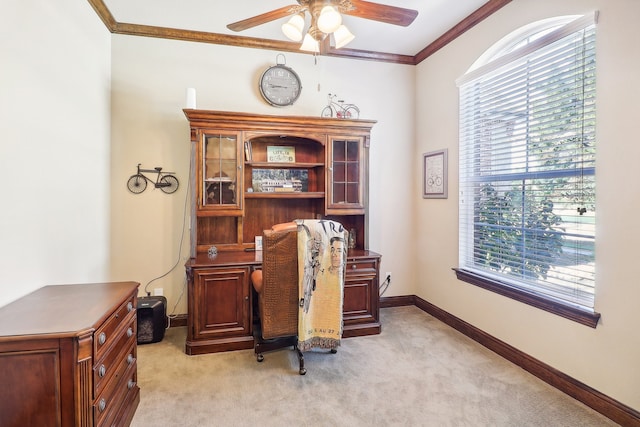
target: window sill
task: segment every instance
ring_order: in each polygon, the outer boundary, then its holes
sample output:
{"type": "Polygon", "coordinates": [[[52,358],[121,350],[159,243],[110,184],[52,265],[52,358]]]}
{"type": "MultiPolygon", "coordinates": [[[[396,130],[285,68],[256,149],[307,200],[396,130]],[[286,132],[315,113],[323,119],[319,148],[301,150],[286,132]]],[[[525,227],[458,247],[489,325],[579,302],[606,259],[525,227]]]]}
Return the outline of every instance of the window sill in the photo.
{"type": "Polygon", "coordinates": [[[457,278],[460,280],[515,300],[560,316],[595,329],[601,316],[600,313],[587,311],[578,307],[560,303],[556,301],[513,287],[501,282],[465,270],[454,268],[457,278]]]}

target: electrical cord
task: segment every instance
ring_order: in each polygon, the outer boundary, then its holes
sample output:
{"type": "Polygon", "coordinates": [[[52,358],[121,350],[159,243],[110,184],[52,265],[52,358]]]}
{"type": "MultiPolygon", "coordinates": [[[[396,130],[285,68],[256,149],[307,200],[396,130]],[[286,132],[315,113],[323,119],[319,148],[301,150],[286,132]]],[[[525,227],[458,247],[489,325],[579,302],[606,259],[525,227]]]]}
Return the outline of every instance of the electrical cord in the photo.
{"type": "Polygon", "coordinates": [[[167,315],[168,320],[167,325],[167,329],[171,327],[171,320],[176,318],[179,316],[175,314],[175,310],[177,309],[178,304],[181,300],[187,287],[187,281],[186,274],[184,277],[182,290],[176,301],[170,314],[167,315]]]}
{"type": "Polygon", "coordinates": [[[379,290],[379,295],[381,296],[385,293],[389,286],[391,282],[391,277],[389,274],[381,285],[380,283],[379,290]]]}
{"type": "MultiPolygon", "coordinates": [[[[187,189],[185,193],[185,197],[183,213],[183,217],[181,234],[179,246],[178,251],[178,257],[175,264],[165,273],[151,280],[144,286],[144,291],[148,296],[152,295],[148,289],[149,285],[157,280],[162,279],[175,270],[175,269],[180,263],[185,234],[185,224],[187,217],[187,210],[188,206],[189,196],[191,192],[191,178],[192,166],[190,161],[189,173],[188,175],[189,177],[187,185],[187,189]]],[[[178,303],[181,299],[184,293],[184,289],[186,286],[186,277],[185,279],[185,284],[181,293],[174,307],[174,312],[176,308],[178,303]]]]}

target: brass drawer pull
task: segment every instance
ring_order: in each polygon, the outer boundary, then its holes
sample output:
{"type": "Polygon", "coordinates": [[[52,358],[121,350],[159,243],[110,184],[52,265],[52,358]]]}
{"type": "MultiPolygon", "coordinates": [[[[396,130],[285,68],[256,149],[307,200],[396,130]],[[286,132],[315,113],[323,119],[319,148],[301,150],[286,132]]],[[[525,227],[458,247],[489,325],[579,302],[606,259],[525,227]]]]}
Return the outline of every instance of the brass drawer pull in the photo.
{"type": "Polygon", "coordinates": [[[98,408],[100,412],[103,412],[106,408],[106,400],[103,398],[102,398],[99,403],[98,408]]]}
{"type": "Polygon", "coordinates": [[[103,345],[106,341],[106,333],[102,332],[99,335],[98,341],[100,345],[103,345]]]}
{"type": "Polygon", "coordinates": [[[127,332],[127,336],[129,337],[133,336],[133,331],[131,327],[129,328],[128,328],[127,332]]]}
{"type": "Polygon", "coordinates": [[[132,354],[129,354],[127,357],[127,361],[130,366],[134,361],[135,360],[132,354]]]}
{"type": "Polygon", "coordinates": [[[106,372],[106,368],[104,364],[101,364],[98,370],[98,374],[101,378],[105,376],[106,372]]]}
{"type": "Polygon", "coordinates": [[[132,302],[128,302],[127,307],[127,312],[131,312],[133,309],[133,304],[132,302]]]}
{"type": "Polygon", "coordinates": [[[136,383],[132,378],[130,381],[129,379],[127,386],[130,391],[136,384],[136,383]]]}

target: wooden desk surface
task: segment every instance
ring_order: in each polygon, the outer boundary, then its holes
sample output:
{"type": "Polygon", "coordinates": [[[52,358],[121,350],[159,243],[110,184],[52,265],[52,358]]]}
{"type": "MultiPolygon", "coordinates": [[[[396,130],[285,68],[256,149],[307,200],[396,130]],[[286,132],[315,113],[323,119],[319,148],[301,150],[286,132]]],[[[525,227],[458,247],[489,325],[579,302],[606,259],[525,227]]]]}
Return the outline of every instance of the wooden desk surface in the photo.
{"type": "MultiPolygon", "coordinates": [[[[261,266],[262,262],[262,251],[221,251],[214,257],[209,257],[207,253],[197,253],[196,257],[188,260],[186,266],[193,268],[213,266],[225,266],[248,265],[261,266]]],[[[372,251],[357,249],[349,249],[347,255],[347,260],[351,260],[366,257],[380,257],[380,255],[372,251]]]]}
{"type": "Polygon", "coordinates": [[[114,305],[121,301],[138,288],[139,282],[108,282],[102,283],[45,286],[5,306],[0,308],[0,342],[9,337],[40,334],[74,335],[80,332],[93,329],[94,325],[102,323],[113,309],[114,305]]]}

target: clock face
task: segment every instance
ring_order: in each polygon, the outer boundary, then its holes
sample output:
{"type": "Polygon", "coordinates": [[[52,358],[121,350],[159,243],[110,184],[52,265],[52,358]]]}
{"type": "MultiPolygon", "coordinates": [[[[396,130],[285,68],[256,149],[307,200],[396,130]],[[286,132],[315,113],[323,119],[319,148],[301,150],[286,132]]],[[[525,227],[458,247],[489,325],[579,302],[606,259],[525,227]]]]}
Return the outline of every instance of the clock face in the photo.
{"type": "Polygon", "coordinates": [[[265,70],[260,79],[260,91],[265,100],[272,105],[277,106],[285,106],[292,105],[299,97],[301,90],[301,83],[299,77],[292,69],[282,65],[275,65],[265,70]]]}

